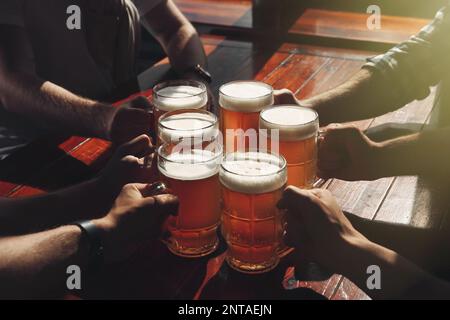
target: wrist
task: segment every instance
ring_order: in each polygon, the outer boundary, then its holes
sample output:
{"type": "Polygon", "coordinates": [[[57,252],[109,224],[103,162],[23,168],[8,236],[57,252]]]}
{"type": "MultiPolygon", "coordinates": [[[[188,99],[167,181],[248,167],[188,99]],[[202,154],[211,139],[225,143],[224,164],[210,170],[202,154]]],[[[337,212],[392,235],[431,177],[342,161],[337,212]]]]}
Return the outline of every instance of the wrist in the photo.
{"type": "Polygon", "coordinates": [[[91,221],[95,226],[98,230],[98,235],[102,244],[103,248],[103,258],[105,263],[109,263],[113,261],[112,256],[112,251],[114,247],[113,240],[116,228],[115,224],[110,221],[107,216],[99,219],[95,219],[91,221]]]}
{"type": "Polygon", "coordinates": [[[82,232],[80,228],[74,225],[67,225],[61,227],[64,233],[72,236],[69,236],[74,238],[78,244],[76,252],[74,255],[74,260],[78,266],[82,267],[88,265],[89,261],[89,243],[85,237],[84,237],[82,232]]]}
{"type": "Polygon", "coordinates": [[[348,235],[343,237],[343,245],[340,250],[339,255],[344,259],[339,259],[339,263],[335,266],[336,272],[350,278],[355,272],[354,268],[360,266],[360,261],[363,254],[366,250],[371,247],[371,242],[366,238],[355,231],[355,235],[348,235]]]}
{"type": "Polygon", "coordinates": [[[91,220],[83,220],[72,223],[76,226],[81,230],[82,234],[88,243],[88,268],[93,272],[99,271],[102,267],[105,261],[104,256],[104,247],[105,239],[103,235],[103,229],[99,228],[98,224],[95,223],[91,220]]]}
{"type": "Polygon", "coordinates": [[[369,166],[372,173],[373,179],[377,179],[398,174],[393,167],[394,164],[390,158],[390,149],[389,145],[383,142],[377,143],[379,142],[371,142],[370,147],[370,158],[371,160],[369,166]]]}
{"type": "Polygon", "coordinates": [[[367,272],[368,267],[374,265],[380,267],[380,269],[384,269],[385,267],[394,263],[397,256],[394,252],[375,243],[363,237],[359,237],[351,241],[351,247],[348,261],[343,267],[340,273],[347,278],[354,282],[361,288],[365,287],[368,275],[367,272]]]}
{"type": "MultiPolygon", "coordinates": [[[[317,112],[316,107],[316,105],[312,99],[308,99],[302,100],[297,99],[300,106],[313,109],[317,112]]],[[[319,115],[319,120],[320,118],[320,113],[319,115]]]]}
{"type": "Polygon", "coordinates": [[[189,68],[182,73],[181,76],[182,79],[193,80],[195,80],[203,83],[208,86],[209,86],[209,84],[212,80],[211,75],[206,69],[206,68],[198,64],[198,65],[189,68]]]}
{"type": "Polygon", "coordinates": [[[111,133],[114,120],[115,117],[119,108],[111,105],[105,105],[102,105],[102,121],[99,121],[99,123],[102,123],[102,128],[100,128],[100,132],[99,137],[106,140],[111,140],[111,133]]]}

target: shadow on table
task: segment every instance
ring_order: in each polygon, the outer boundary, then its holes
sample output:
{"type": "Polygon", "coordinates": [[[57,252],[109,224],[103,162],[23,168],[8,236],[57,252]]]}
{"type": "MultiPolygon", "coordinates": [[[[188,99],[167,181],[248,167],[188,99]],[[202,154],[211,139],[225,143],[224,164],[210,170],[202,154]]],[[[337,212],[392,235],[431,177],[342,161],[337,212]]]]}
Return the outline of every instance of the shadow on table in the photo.
{"type": "Polygon", "coordinates": [[[268,273],[256,275],[248,275],[237,272],[224,263],[219,273],[213,278],[206,285],[200,298],[205,299],[246,300],[323,300],[325,297],[308,288],[300,288],[288,290],[283,287],[282,282],[285,270],[281,265],[274,270],[268,273]]]}
{"type": "MultiPolygon", "coordinates": [[[[281,259],[280,264],[273,270],[269,272],[261,274],[247,274],[241,273],[231,268],[226,262],[224,258],[225,254],[222,254],[220,265],[213,276],[209,278],[207,282],[201,290],[200,299],[213,299],[272,300],[321,300],[326,298],[307,288],[296,288],[292,286],[290,289],[285,288],[285,283],[287,271],[295,262],[295,256],[291,254],[281,259]]],[[[326,280],[331,275],[311,270],[311,264],[301,263],[297,266],[298,271],[295,276],[297,279],[294,278],[287,280],[297,282],[297,280],[316,281],[326,280]],[[301,266],[300,270],[298,266],[301,266]]],[[[207,278],[208,274],[212,272],[208,269],[211,269],[209,264],[204,272],[207,278]]]]}
{"type": "Polygon", "coordinates": [[[366,135],[371,139],[378,142],[416,133],[421,131],[423,124],[417,123],[388,123],[380,125],[373,127],[371,127],[365,131],[366,135]]]}
{"type": "Polygon", "coordinates": [[[292,259],[283,259],[278,267],[268,273],[257,275],[248,275],[240,273],[230,268],[224,259],[226,247],[223,242],[215,253],[207,257],[192,259],[181,258],[174,255],[159,241],[150,245],[143,245],[139,252],[130,259],[122,263],[107,267],[99,273],[90,275],[86,283],[83,283],[83,291],[80,296],[85,299],[173,299],[177,300],[204,299],[216,300],[221,299],[238,299],[247,300],[254,299],[263,300],[267,299],[280,300],[317,300],[326,298],[307,288],[286,289],[283,285],[286,271],[292,264],[292,259]]]}
{"type": "Polygon", "coordinates": [[[51,191],[77,183],[92,177],[98,169],[88,165],[68,155],[64,150],[60,148],[60,144],[68,140],[69,136],[46,136],[46,137],[33,142],[19,150],[10,156],[0,162],[0,181],[42,189],[47,191],[51,191]]]}

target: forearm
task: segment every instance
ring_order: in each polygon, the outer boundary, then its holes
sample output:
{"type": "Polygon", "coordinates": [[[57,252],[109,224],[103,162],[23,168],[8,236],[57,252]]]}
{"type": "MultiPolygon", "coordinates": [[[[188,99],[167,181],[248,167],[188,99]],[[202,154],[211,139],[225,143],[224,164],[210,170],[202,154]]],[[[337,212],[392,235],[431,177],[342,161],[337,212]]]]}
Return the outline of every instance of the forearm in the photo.
{"type": "Polygon", "coordinates": [[[318,112],[320,120],[321,126],[325,126],[331,123],[336,123],[353,121],[372,118],[394,110],[403,106],[396,102],[396,98],[391,94],[392,88],[388,88],[385,83],[378,74],[368,69],[362,69],[348,81],[336,88],[306,100],[301,101],[302,105],[313,108],[318,112]]]}
{"type": "Polygon", "coordinates": [[[190,68],[198,64],[204,67],[208,66],[205,52],[199,36],[195,29],[191,24],[171,0],[167,0],[152,10],[142,18],[142,23],[147,30],[153,34],[162,46],[168,57],[174,70],[181,76],[190,68]]]}
{"type": "Polygon", "coordinates": [[[87,263],[88,248],[82,235],[81,228],[74,226],[65,226],[60,228],[44,232],[23,236],[15,237],[11,237],[0,239],[0,296],[4,298],[35,298],[53,295],[63,291],[68,276],[66,272],[68,266],[73,265],[77,265],[83,270],[87,263]]]}
{"type": "Polygon", "coordinates": [[[450,156],[450,128],[426,131],[415,134],[390,140],[376,144],[376,148],[374,165],[378,166],[378,171],[381,172],[380,176],[406,175],[422,175],[437,176],[446,178],[450,178],[450,167],[448,163],[450,156]]]}
{"type": "Polygon", "coordinates": [[[105,183],[102,178],[96,178],[81,184],[59,191],[34,197],[15,199],[4,199],[0,201],[0,235],[15,234],[21,234],[43,230],[75,221],[85,219],[90,219],[102,216],[107,213],[120,189],[111,184],[105,183]]]}
{"type": "Polygon", "coordinates": [[[40,79],[32,75],[16,72],[10,72],[8,73],[2,73],[0,84],[0,96],[2,105],[9,111],[26,117],[47,129],[72,134],[76,134],[84,136],[93,136],[103,138],[108,138],[108,134],[115,110],[112,106],[77,96],[63,88],[52,83],[40,79]]]}
{"type": "Polygon", "coordinates": [[[398,254],[390,250],[368,241],[362,241],[355,246],[354,254],[344,268],[343,274],[374,299],[446,299],[450,298],[450,285],[428,274],[398,254]],[[372,275],[366,271],[369,266],[378,266],[380,269],[380,289],[376,288],[368,289],[368,282],[372,283],[368,278],[372,275]]]}
{"type": "Polygon", "coordinates": [[[183,76],[186,71],[194,66],[199,65],[203,67],[207,67],[207,59],[200,39],[194,28],[189,24],[181,27],[176,34],[173,35],[168,43],[167,42],[166,52],[173,68],[179,75],[183,76]]]}

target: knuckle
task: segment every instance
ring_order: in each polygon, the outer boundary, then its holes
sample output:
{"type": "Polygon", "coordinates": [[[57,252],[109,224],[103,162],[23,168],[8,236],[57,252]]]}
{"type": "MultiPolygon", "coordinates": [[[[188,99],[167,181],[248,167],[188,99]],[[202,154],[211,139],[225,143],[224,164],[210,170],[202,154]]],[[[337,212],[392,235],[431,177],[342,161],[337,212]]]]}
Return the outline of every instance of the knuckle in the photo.
{"type": "Polygon", "coordinates": [[[122,191],[129,191],[133,189],[134,189],[134,185],[131,183],[129,183],[127,184],[122,187],[122,191]]]}

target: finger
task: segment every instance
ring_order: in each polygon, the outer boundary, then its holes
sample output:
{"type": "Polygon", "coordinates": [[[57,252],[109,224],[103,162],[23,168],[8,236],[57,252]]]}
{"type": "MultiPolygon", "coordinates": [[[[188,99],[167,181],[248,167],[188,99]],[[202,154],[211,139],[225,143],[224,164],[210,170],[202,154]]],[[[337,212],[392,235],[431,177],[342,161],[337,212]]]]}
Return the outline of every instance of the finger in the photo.
{"type": "Polygon", "coordinates": [[[129,183],[124,186],[124,188],[133,188],[137,190],[142,193],[142,190],[146,188],[147,184],[141,183],[129,183]]]}
{"type": "Polygon", "coordinates": [[[147,135],[143,134],[124,144],[120,146],[117,152],[121,157],[125,156],[130,155],[140,158],[144,156],[149,154],[154,151],[154,147],[152,146],[150,138],[147,135]]]}
{"type": "Polygon", "coordinates": [[[313,195],[310,191],[302,189],[292,186],[288,186],[284,191],[281,200],[277,203],[277,207],[281,209],[297,209],[302,207],[306,205],[310,202],[313,195]]]}
{"type": "Polygon", "coordinates": [[[275,104],[298,104],[298,101],[295,96],[293,92],[287,89],[283,89],[279,90],[275,90],[274,92],[274,96],[275,104]]]}
{"type": "Polygon", "coordinates": [[[286,88],[281,89],[275,90],[274,91],[274,95],[277,96],[288,96],[293,97],[294,95],[294,93],[290,90],[286,88]]]}
{"type": "Polygon", "coordinates": [[[150,109],[153,107],[153,103],[147,98],[143,96],[138,96],[129,102],[129,106],[132,108],[134,108],[146,110],[150,109]]]}
{"type": "Polygon", "coordinates": [[[154,197],[146,198],[146,199],[151,205],[152,206],[152,210],[157,214],[161,214],[166,216],[171,215],[176,216],[178,213],[179,203],[178,199],[175,195],[169,194],[161,194],[163,195],[152,196],[154,197]]]}
{"type": "Polygon", "coordinates": [[[147,197],[159,195],[168,193],[168,189],[164,183],[160,181],[157,182],[149,184],[147,184],[142,188],[139,189],[143,197],[147,197]]]}
{"type": "Polygon", "coordinates": [[[159,176],[159,170],[157,166],[157,157],[156,152],[153,152],[139,160],[140,165],[143,172],[143,177],[145,177],[146,181],[154,181],[158,180],[159,176]]]}
{"type": "Polygon", "coordinates": [[[150,175],[155,178],[159,176],[158,161],[158,157],[156,152],[149,157],[150,163],[150,175]]]}

